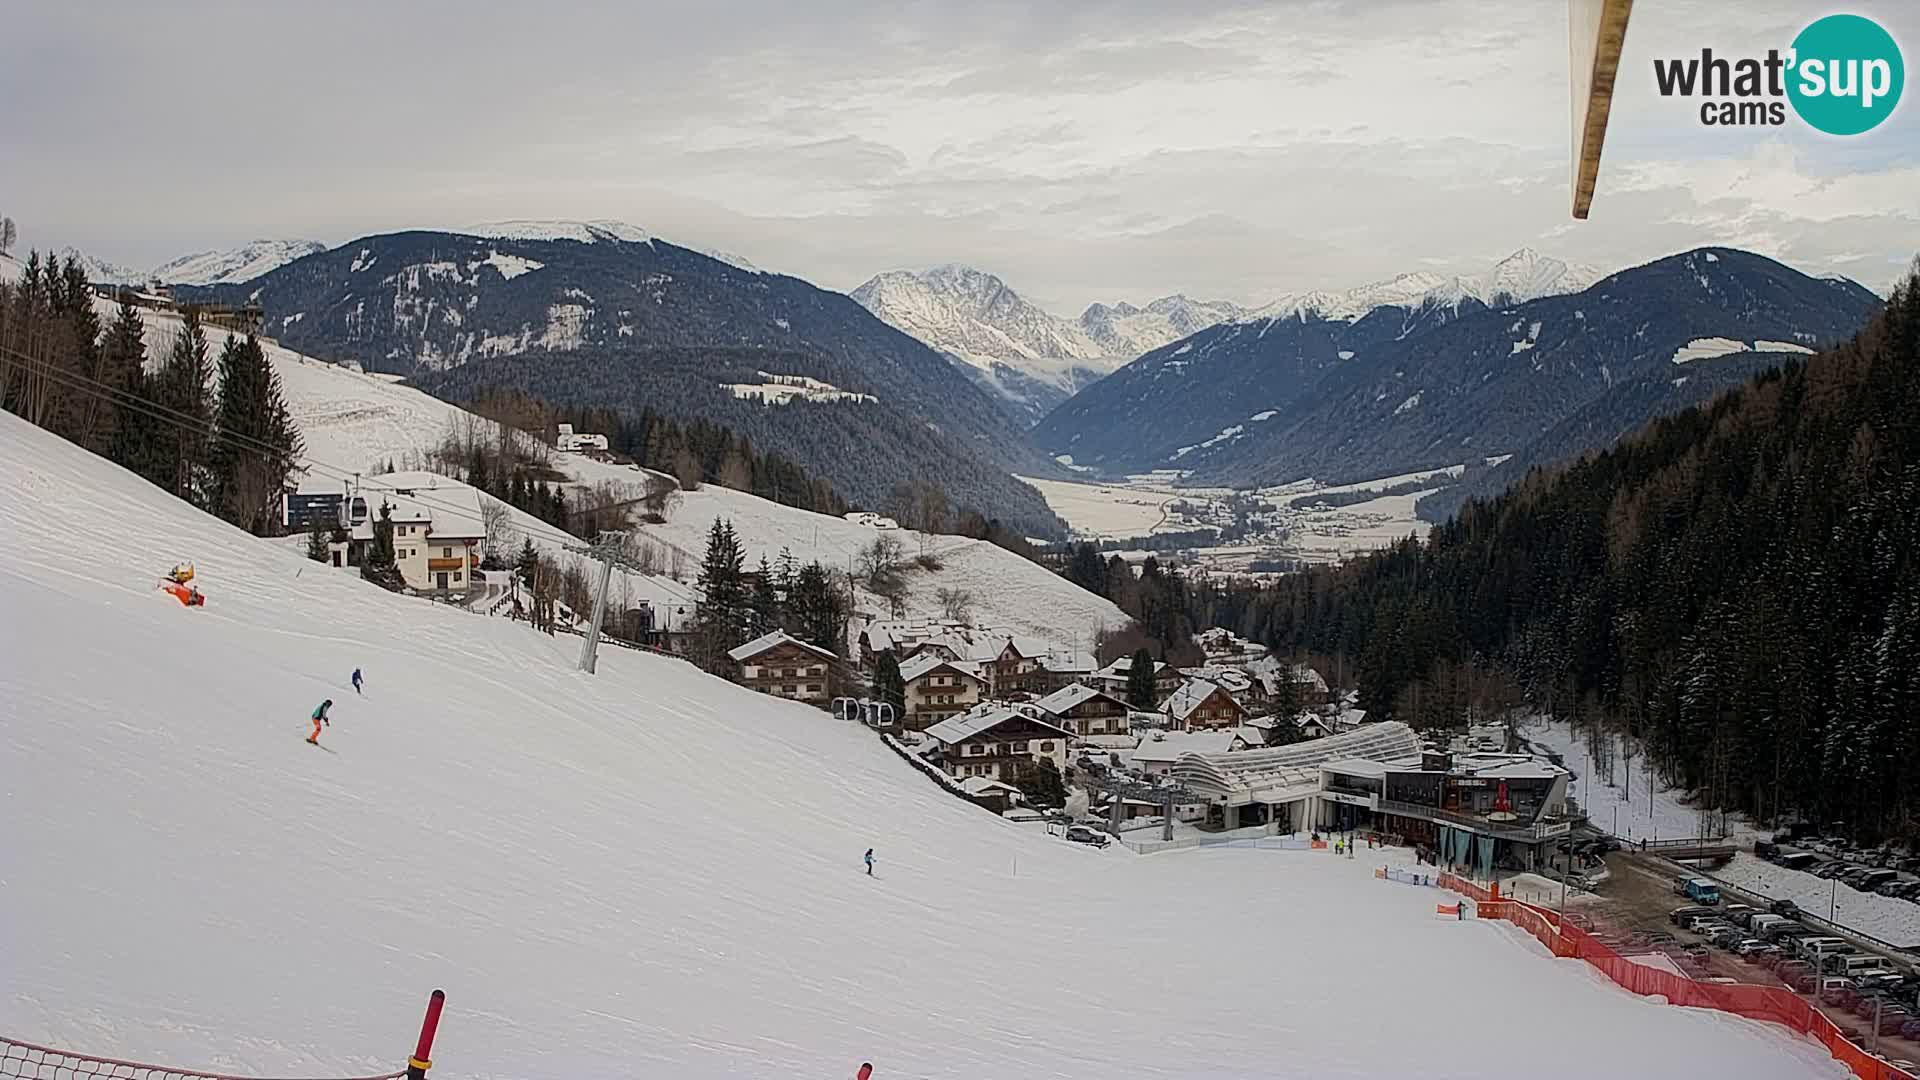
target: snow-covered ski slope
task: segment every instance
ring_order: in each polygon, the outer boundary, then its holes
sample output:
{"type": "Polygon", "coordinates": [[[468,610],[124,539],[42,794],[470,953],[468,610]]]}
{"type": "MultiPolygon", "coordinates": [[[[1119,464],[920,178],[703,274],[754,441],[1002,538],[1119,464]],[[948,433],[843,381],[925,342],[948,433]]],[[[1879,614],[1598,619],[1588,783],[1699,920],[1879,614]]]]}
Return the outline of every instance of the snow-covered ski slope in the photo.
{"type": "Polygon", "coordinates": [[[448,990],[435,1076],[528,1079],[846,1077],[866,1059],[885,1077],[1474,1078],[1507,1073],[1575,1080],[1681,1076],[1779,1080],[1844,1076],[1820,1049],[1768,1026],[1638,999],[1498,924],[1436,919],[1434,891],[1372,880],[1367,860],[1220,848],[1146,857],[1054,841],[953,799],[854,726],[721,683],[679,662],[610,648],[594,677],[573,670],[577,641],[379,591],[196,513],[103,461],[0,413],[0,850],[0,1033],[100,1054],[261,1075],[365,1074],[400,1064],[430,988],[448,990]],[[188,611],[153,588],[153,574],[181,557],[195,559],[208,606],[188,611]],[[324,696],[336,701],[325,752],[303,745],[307,713],[324,696]],[[355,666],[367,672],[365,699],[346,684],[355,666]],[[861,873],[866,848],[877,849],[878,877],[861,873]]]}
{"type": "MultiPolygon", "coordinates": [[[[879,530],[840,518],[813,513],[712,484],[680,494],[682,501],[665,525],[643,526],[643,532],[697,554],[705,551],[707,533],[716,516],[730,521],[742,540],[750,565],[763,556],[772,563],[786,548],[802,563],[814,561],[845,571],[858,566],[858,553],[883,535],[897,539],[909,564],[907,609],[909,617],[941,617],[940,589],[963,590],[971,596],[971,620],[975,625],[1036,636],[1054,644],[1092,651],[1098,628],[1124,626],[1129,619],[1116,605],[1025,559],[984,541],[901,529],[879,530]],[[939,569],[925,570],[912,561],[923,553],[933,557],[939,569]]],[[[861,591],[859,610],[887,613],[887,603],[861,591]]]]}

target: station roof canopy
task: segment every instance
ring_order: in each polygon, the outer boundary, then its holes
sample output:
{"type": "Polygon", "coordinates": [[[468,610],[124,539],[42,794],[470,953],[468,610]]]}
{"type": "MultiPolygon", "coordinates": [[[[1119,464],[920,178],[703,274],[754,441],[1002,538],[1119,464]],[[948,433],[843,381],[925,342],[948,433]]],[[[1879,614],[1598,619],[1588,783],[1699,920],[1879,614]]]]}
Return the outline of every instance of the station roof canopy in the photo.
{"type": "Polygon", "coordinates": [[[1186,786],[1219,802],[1235,805],[1257,802],[1280,801],[1317,790],[1322,765],[1355,759],[1392,765],[1417,765],[1422,751],[1419,737],[1406,725],[1395,721],[1365,725],[1353,731],[1273,749],[1184,755],[1171,766],[1172,777],[1186,786]]]}

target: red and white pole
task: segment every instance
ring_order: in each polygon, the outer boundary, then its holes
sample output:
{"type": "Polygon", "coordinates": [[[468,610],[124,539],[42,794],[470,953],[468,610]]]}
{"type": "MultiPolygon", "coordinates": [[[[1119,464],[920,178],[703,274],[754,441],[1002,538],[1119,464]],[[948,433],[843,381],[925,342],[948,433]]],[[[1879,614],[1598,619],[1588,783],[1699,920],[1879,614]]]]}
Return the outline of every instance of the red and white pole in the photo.
{"type": "Polygon", "coordinates": [[[431,1057],[432,1046],[446,997],[442,990],[436,989],[431,995],[414,1053],[409,1059],[406,1074],[407,1080],[425,1080],[427,1072],[432,1066],[431,1057]]]}

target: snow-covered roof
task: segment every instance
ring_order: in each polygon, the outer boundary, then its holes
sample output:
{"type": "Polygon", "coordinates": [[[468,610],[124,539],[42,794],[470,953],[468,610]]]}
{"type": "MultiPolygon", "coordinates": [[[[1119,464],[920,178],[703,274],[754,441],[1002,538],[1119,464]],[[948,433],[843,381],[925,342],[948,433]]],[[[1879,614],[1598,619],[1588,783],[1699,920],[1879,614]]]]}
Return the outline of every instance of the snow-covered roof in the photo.
{"type": "Polygon", "coordinates": [[[1133,750],[1141,741],[1135,736],[1123,734],[1091,734],[1080,736],[1076,739],[1076,744],[1085,747],[1112,750],[1133,750]]]}
{"type": "Polygon", "coordinates": [[[1184,683],[1160,705],[1160,711],[1177,720],[1186,721],[1216,692],[1224,693],[1225,689],[1218,684],[1204,679],[1194,678],[1184,683]]]}
{"type": "Polygon", "coordinates": [[[1231,751],[1235,736],[1232,731],[1211,731],[1207,732],[1172,732],[1158,733],[1141,741],[1134,752],[1132,760],[1136,763],[1172,763],[1187,755],[1202,754],[1225,754],[1231,751]]]}
{"type": "Polygon", "coordinates": [[[921,652],[899,667],[903,682],[910,683],[938,669],[947,668],[977,680],[983,679],[975,662],[964,660],[951,660],[937,652],[921,652]]]}
{"type": "Polygon", "coordinates": [[[983,776],[966,777],[958,782],[961,790],[968,794],[977,796],[993,793],[1004,793],[1016,798],[1024,798],[1023,793],[1015,786],[983,776]]]}
{"type": "Polygon", "coordinates": [[[939,743],[950,746],[992,729],[1010,720],[1025,720],[1048,729],[1063,739],[1070,739],[1072,734],[1047,722],[997,704],[977,708],[945,720],[926,729],[925,734],[939,743]]]}
{"type": "MultiPolygon", "coordinates": [[[[367,518],[355,526],[352,536],[365,541],[372,538],[372,523],[380,517],[383,506],[392,506],[392,519],[395,523],[428,525],[430,538],[439,539],[480,539],[486,536],[482,497],[478,490],[458,480],[428,472],[401,472],[361,478],[358,495],[367,504],[367,518]]],[[[333,493],[338,487],[336,482],[307,489],[303,484],[302,493],[333,493]]]]}
{"type": "MultiPolygon", "coordinates": [[[[1096,673],[1100,676],[1111,678],[1124,678],[1131,672],[1131,656],[1120,656],[1096,673]]],[[[1157,676],[1166,670],[1167,664],[1162,661],[1154,661],[1154,670],[1157,676]]]]}
{"type": "Polygon", "coordinates": [[[1069,710],[1094,698],[1106,698],[1125,709],[1125,703],[1094,687],[1076,683],[1068,685],[1041,698],[1035,703],[1043,711],[1056,715],[1062,715],[1069,710]]]}
{"type": "Polygon", "coordinates": [[[1234,729],[1233,733],[1237,739],[1247,744],[1248,748],[1265,748],[1267,741],[1267,731],[1261,727],[1249,725],[1243,725],[1234,729]]]}
{"type": "Polygon", "coordinates": [[[743,663],[753,657],[766,652],[778,646],[790,644],[809,651],[827,660],[833,660],[838,658],[831,652],[800,640],[781,630],[776,630],[728,651],[728,656],[735,661],[743,663]]]}
{"type": "Polygon", "coordinates": [[[1180,757],[1173,766],[1173,776],[1191,788],[1228,797],[1317,790],[1321,767],[1327,763],[1349,759],[1417,765],[1422,747],[1418,736],[1406,724],[1392,721],[1371,725],[1358,730],[1283,747],[1230,753],[1196,753],[1180,757]]]}
{"type": "Polygon", "coordinates": [[[1348,757],[1331,760],[1323,763],[1322,767],[1327,770],[1351,776],[1370,778],[1383,778],[1391,767],[1386,763],[1365,758],[1348,757]]]}
{"type": "Polygon", "coordinates": [[[1570,774],[1568,770],[1544,761],[1509,761],[1472,768],[1473,775],[1480,778],[1497,779],[1553,779],[1570,774]]]}

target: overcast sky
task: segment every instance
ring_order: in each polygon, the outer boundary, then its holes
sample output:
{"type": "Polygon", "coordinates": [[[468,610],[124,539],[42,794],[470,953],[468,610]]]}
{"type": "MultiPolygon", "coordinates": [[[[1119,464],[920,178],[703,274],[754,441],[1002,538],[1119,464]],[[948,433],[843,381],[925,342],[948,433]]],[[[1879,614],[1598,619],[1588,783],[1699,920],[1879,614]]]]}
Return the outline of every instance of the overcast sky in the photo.
{"type": "MultiPolygon", "coordinates": [[[[1261,304],[1286,291],[1348,287],[1413,268],[1472,273],[1520,246],[1611,269],[1708,242],[1749,247],[1813,272],[1844,272],[1883,292],[1920,247],[1920,90],[1873,134],[1839,141],[1800,128],[1702,128],[1692,107],[1653,92],[1652,57],[1781,49],[1825,4],[1771,0],[1668,0],[1636,6],[1592,220],[1570,220],[1566,8],[1559,0],[1284,2],[1280,0],[1032,0],[1028,4],[751,0],[481,6],[468,3],[130,4],[16,4],[0,37],[0,210],[19,222],[22,246],[72,246],[137,267],[258,237],[302,237],[337,244],[367,233],[514,218],[624,219],[686,246],[731,250],[762,266],[847,291],[878,271],[956,261],[992,270],[1038,303],[1071,315],[1093,300],[1143,300],[1173,292],[1261,304]]],[[[1873,0],[1849,8],[1881,20],[1920,62],[1920,3],[1873,0]]]]}

